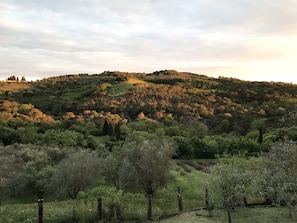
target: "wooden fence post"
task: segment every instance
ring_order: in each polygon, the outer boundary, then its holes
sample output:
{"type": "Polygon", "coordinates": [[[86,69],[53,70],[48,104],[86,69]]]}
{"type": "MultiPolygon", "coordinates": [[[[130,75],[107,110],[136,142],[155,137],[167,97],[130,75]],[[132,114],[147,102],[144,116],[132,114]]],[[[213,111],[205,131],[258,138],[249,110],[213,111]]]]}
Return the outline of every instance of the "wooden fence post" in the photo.
{"type": "Polygon", "coordinates": [[[181,191],[179,186],[177,187],[178,199],[178,205],[180,213],[182,210],[183,212],[182,198],[182,196],[181,191]]]}
{"type": "Polygon", "coordinates": [[[205,202],[206,208],[208,211],[209,207],[209,195],[208,188],[205,188],[205,202]]]}
{"type": "Polygon", "coordinates": [[[101,195],[98,199],[98,217],[100,221],[102,218],[102,198],[101,195]]]}
{"type": "Polygon", "coordinates": [[[148,197],[148,215],[147,216],[148,220],[151,220],[152,218],[152,194],[149,194],[148,197]]]}
{"type": "Polygon", "coordinates": [[[44,199],[40,199],[42,198],[38,199],[38,223],[43,223],[43,203],[44,199]]]}

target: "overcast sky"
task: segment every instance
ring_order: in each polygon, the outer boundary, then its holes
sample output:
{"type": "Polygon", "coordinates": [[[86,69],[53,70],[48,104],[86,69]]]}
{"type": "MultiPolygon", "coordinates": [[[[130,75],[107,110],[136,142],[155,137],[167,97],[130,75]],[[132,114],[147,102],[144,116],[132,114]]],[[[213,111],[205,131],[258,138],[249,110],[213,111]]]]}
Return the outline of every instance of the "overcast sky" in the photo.
{"type": "Polygon", "coordinates": [[[114,71],[141,72],[149,73],[157,70],[172,69],[179,71],[185,71],[217,77],[226,76],[247,80],[256,80],[297,82],[297,0],[291,0],[0,0],[0,79],[4,79],[11,75],[24,76],[28,78],[39,78],[74,73],[100,73],[106,70],[114,71]]]}

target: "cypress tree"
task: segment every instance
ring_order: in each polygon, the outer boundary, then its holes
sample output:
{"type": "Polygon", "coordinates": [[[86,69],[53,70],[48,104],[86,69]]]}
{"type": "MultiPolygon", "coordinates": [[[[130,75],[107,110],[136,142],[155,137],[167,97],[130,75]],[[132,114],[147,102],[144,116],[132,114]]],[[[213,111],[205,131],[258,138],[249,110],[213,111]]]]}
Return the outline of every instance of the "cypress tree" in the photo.
{"type": "Polygon", "coordinates": [[[109,123],[108,124],[108,135],[111,136],[115,133],[114,132],[113,125],[109,123]]]}
{"type": "Polygon", "coordinates": [[[120,123],[119,121],[115,126],[115,134],[117,139],[120,139],[121,137],[120,123]]]}
{"type": "Polygon", "coordinates": [[[109,133],[109,125],[106,119],[103,126],[103,130],[102,134],[104,135],[108,135],[109,133]]]}

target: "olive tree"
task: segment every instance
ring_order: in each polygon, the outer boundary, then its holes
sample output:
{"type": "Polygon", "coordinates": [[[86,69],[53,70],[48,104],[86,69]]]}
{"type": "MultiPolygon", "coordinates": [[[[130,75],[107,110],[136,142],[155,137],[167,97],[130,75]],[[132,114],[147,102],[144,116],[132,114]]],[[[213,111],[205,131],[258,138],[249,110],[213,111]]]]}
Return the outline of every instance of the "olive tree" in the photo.
{"type": "Polygon", "coordinates": [[[21,190],[24,186],[25,183],[23,170],[24,166],[24,162],[18,157],[10,151],[3,147],[1,148],[0,149],[0,206],[1,204],[3,199],[9,195],[11,196],[15,196],[17,192],[21,190]]]}
{"type": "Polygon", "coordinates": [[[175,145],[165,140],[160,140],[155,139],[151,140],[147,140],[140,143],[131,142],[123,145],[122,149],[128,151],[128,160],[130,164],[133,169],[134,174],[134,178],[138,185],[142,187],[148,195],[153,195],[155,191],[159,188],[166,186],[170,175],[169,169],[172,156],[175,154],[175,145]]]}
{"type": "Polygon", "coordinates": [[[144,189],[147,195],[149,200],[148,204],[148,219],[152,218],[151,217],[151,199],[155,191],[159,188],[166,186],[167,183],[170,177],[170,170],[169,172],[170,162],[172,157],[175,153],[175,145],[165,140],[152,139],[140,142],[141,143],[131,142],[123,145],[121,149],[127,152],[127,157],[132,169],[135,182],[144,189]]]}
{"type": "MultiPolygon", "coordinates": [[[[151,198],[157,189],[166,186],[170,176],[169,170],[171,158],[175,153],[176,145],[165,140],[160,140],[156,139],[144,140],[143,138],[139,138],[135,141],[131,141],[129,140],[120,147],[115,149],[106,157],[102,161],[102,172],[106,181],[114,185],[117,190],[124,190],[129,185],[139,186],[144,189],[148,197],[151,198]]],[[[148,218],[151,219],[151,207],[149,204],[148,213],[148,218]]]]}
{"type": "Polygon", "coordinates": [[[131,165],[128,160],[127,153],[127,151],[123,150],[121,149],[123,148],[116,148],[106,157],[102,160],[101,170],[105,180],[107,183],[111,183],[117,190],[122,190],[124,191],[129,184],[134,183],[135,183],[135,171],[131,165]]]}
{"type": "Polygon", "coordinates": [[[69,156],[61,161],[60,163],[55,166],[52,179],[52,186],[54,191],[61,194],[68,194],[71,198],[75,199],[80,191],[84,190],[93,186],[95,186],[98,181],[99,177],[99,164],[100,162],[99,155],[97,152],[89,150],[78,150],[69,154],[69,156]]]}
{"type": "Polygon", "coordinates": [[[261,163],[259,167],[259,173],[257,179],[255,183],[258,185],[260,194],[264,196],[268,202],[278,205],[286,205],[289,209],[289,214],[291,217],[291,211],[294,207],[297,201],[297,143],[293,141],[284,140],[276,143],[273,145],[268,153],[262,154],[261,159],[261,163]]]}
{"type": "Polygon", "coordinates": [[[56,147],[50,147],[42,145],[22,144],[14,144],[7,146],[0,148],[0,172],[1,184],[0,182],[2,188],[1,192],[7,194],[8,191],[11,196],[23,194],[34,193],[39,197],[43,197],[47,190],[52,176],[53,170],[53,166],[59,162],[65,155],[66,151],[56,147]]]}
{"type": "Polygon", "coordinates": [[[210,168],[210,171],[213,176],[213,181],[209,182],[209,186],[211,190],[211,194],[214,205],[222,207],[226,210],[228,218],[228,222],[231,223],[232,222],[231,211],[237,206],[246,204],[246,199],[249,189],[251,186],[250,182],[253,165],[252,166],[253,160],[248,159],[241,156],[235,156],[233,157],[226,157],[219,159],[218,163],[210,168]]]}

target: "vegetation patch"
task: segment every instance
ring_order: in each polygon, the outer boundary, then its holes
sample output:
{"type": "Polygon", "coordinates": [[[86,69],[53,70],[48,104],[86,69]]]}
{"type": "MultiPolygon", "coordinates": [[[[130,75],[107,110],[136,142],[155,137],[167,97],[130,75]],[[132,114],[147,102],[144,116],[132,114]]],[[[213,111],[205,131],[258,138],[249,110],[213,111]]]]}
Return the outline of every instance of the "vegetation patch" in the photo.
{"type": "Polygon", "coordinates": [[[3,91],[1,92],[8,91],[13,91],[15,92],[21,89],[24,89],[31,88],[31,85],[29,83],[23,82],[8,82],[4,81],[6,82],[0,82],[0,92],[3,91]]]}
{"type": "Polygon", "coordinates": [[[126,94],[133,86],[132,84],[125,82],[120,82],[122,83],[115,84],[111,86],[108,90],[108,93],[113,96],[118,96],[126,94]]]}
{"type": "Polygon", "coordinates": [[[147,82],[139,79],[133,78],[129,78],[127,81],[127,83],[137,86],[141,86],[146,87],[150,84],[147,82]]]}

